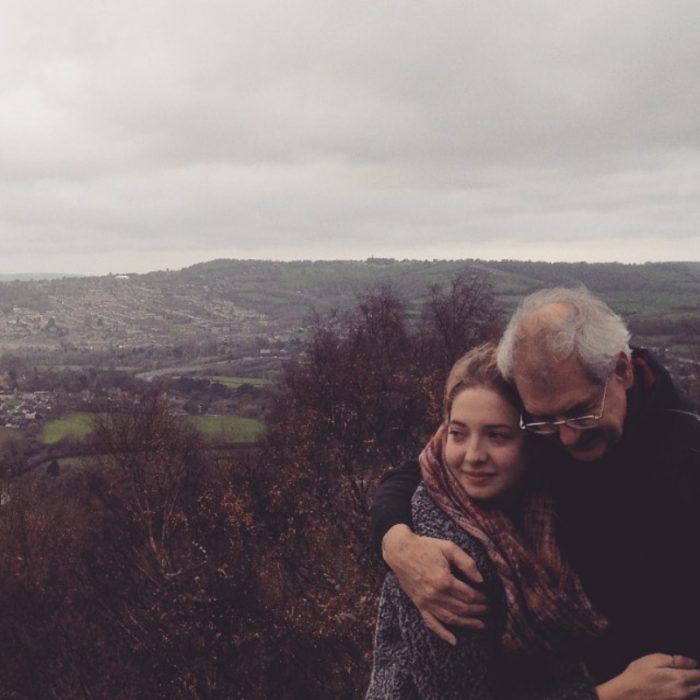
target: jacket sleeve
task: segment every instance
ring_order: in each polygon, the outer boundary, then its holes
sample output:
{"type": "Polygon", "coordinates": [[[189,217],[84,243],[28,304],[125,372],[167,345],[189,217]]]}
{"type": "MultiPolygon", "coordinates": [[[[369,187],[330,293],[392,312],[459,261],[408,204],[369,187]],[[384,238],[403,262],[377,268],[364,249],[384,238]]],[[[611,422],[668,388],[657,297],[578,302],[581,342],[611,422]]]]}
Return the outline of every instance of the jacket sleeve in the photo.
{"type": "Polygon", "coordinates": [[[381,545],[383,537],[390,528],[397,524],[405,524],[412,528],[411,507],[411,499],[420,481],[420,471],[418,463],[414,461],[406,463],[400,467],[388,470],[382,477],[372,505],[370,511],[370,526],[371,542],[374,550],[381,560],[381,545]]]}

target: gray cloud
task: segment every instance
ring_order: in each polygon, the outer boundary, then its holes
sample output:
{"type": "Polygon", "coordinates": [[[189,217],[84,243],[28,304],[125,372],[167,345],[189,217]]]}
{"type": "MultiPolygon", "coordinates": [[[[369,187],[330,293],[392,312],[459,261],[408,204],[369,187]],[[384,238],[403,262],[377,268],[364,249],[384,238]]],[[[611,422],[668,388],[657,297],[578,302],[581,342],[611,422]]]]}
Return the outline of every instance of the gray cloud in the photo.
{"type": "Polygon", "coordinates": [[[700,59],[700,5],[693,1],[551,2],[357,2],[184,1],[2,0],[3,21],[0,33],[0,271],[46,270],[91,271],[176,267],[217,256],[295,258],[336,257],[509,257],[605,260],[700,259],[700,165],[700,87],[695,75],[700,59]]]}

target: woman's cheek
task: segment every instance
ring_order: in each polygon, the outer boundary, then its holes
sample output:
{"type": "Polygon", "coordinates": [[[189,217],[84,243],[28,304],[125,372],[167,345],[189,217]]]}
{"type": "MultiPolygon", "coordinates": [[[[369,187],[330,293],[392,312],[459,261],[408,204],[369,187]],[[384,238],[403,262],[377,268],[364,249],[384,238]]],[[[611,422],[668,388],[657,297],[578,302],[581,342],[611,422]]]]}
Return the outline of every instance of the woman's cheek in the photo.
{"type": "Polygon", "coordinates": [[[445,451],[445,457],[448,467],[454,471],[459,468],[463,461],[464,449],[457,444],[448,442],[445,451]]]}

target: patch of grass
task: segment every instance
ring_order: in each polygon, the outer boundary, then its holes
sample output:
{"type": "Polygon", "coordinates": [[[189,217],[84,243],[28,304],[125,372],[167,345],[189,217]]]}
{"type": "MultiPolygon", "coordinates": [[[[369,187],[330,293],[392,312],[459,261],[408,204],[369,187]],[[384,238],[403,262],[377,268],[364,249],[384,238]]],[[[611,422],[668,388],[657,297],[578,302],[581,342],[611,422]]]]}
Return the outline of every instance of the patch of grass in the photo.
{"type": "MultiPolygon", "coordinates": [[[[254,442],[258,440],[264,431],[264,424],[257,419],[226,415],[183,416],[183,418],[207,439],[212,441],[239,442],[254,442]]],[[[92,421],[95,414],[91,413],[73,413],[58,419],[48,421],[44,426],[39,436],[40,443],[47,445],[52,445],[67,437],[78,439],[83,438],[90,434],[93,428],[92,421]]],[[[0,440],[4,434],[0,431],[0,440]]]]}
{"type": "Polygon", "coordinates": [[[58,461],[60,468],[73,468],[80,469],[90,465],[95,458],[95,455],[86,455],[88,456],[61,458],[58,461]]]}
{"type": "Polygon", "coordinates": [[[201,416],[188,416],[186,420],[208,440],[234,442],[255,442],[260,438],[264,430],[264,424],[257,419],[238,416],[224,415],[205,415],[201,416]]]}
{"type": "Polygon", "coordinates": [[[38,438],[42,444],[49,445],[54,444],[67,437],[75,438],[79,439],[85,437],[93,431],[92,420],[95,414],[91,413],[73,413],[60,418],[49,421],[44,425],[38,438]]]}
{"type": "Polygon", "coordinates": [[[65,364],[44,364],[42,365],[38,365],[37,369],[59,373],[61,372],[84,371],[90,368],[90,365],[65,364]]]}
{"type": "Polygon", "coordinates": [[[237,388],[246,384],[256,387],[270,386],[274,383],[271,380],[251,377],[236,377],[230,376],[218,375],[210,377],[212,380],[222,384],[230,388],[237,388]]]}
{"type": "Polygon", "coordinates": [[[668,346],[668,351],[673,354],[688,357],[693,357],[694,352],[696,352],[698,347],[693,345],[689,343],[675,343],[668,346]]]}

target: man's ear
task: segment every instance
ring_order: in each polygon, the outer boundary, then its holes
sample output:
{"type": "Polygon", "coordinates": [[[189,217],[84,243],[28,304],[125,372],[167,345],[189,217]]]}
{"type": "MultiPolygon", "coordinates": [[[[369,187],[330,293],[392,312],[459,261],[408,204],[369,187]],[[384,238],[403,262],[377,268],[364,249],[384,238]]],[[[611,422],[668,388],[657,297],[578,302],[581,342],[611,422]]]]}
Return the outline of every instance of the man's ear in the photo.
{"type": "Polygon", "coordinates": [[[630,356],[624,352],[620,352],[616,361],[615,369],[613,373],[623,384],[625,390],[629,389],[633,384],[634,380],[634,373],[630,356]]]}

